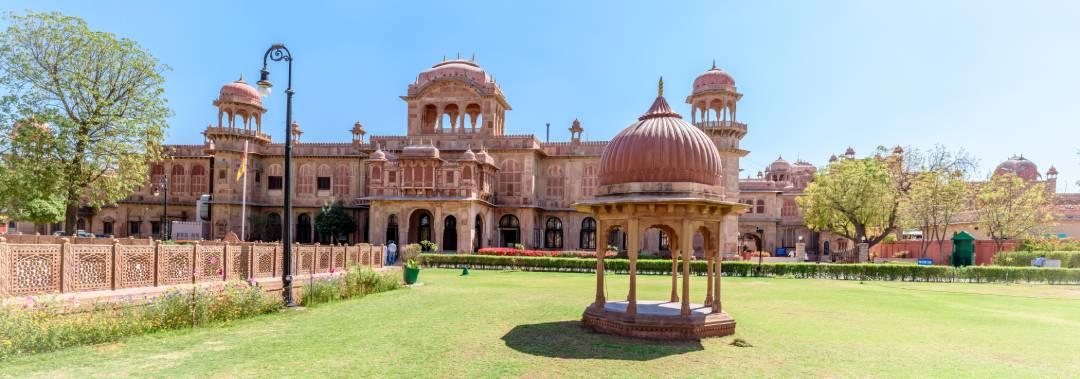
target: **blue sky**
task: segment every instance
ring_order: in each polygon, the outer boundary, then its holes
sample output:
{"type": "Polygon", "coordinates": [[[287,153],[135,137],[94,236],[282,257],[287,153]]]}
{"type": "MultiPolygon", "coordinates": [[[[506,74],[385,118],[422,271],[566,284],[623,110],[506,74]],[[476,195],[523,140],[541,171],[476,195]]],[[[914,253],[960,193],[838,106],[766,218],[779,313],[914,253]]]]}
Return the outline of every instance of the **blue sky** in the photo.
{"type": "MultiPolygon", "coordinates": [[[[1052,163],[1060,170],[1059,189],[1079,190],[1080,146],[1080,1],[887,1],[516,2],[403,2],[229,1],[14,1],[0,3],[2,10],[59,11],[86,19],[91,27],[136,40],[173,69],[167,75],[166,93],[174,113],[166,141],[173,143],[201,143],[200,131],[217,117],[211,103],[220,86],[241,74],[253,82],[266,47],[283,41],[295,54],[295,119],[301,123],[306,141],[347,141],[352,123],[358,120],[373,134],[404,134],[406,104],[398,98],[417,74],[447,56],[476,54],[478,62],[498,80],[514,109],[507,116],[507,132],[543,134],[545,122],[552,123],[552,140],[567,140],[570,121],[579,117],[590,139],[608,139],[634,120],[651,103],[658,76],[664,75],[667,99],[688,118],[688,107],[683,101],[695,76],[715,62],[733,75],[742,94],[738,117],[751,127],[742,145],[753,152],[743,161],[744,175],[757,171],[781,154],[787,159],[803,158],[819,165],[848,146],[865,153],[880,145],[963,148],[980,158],[981,176],[1012,154],[1023,154],[1045,171],[1052,163]]],[[[278,139],[284,120],[284,97],[279,90],[266,104],[270,111],[263,124],[278,139]]],[[[275,79],[284,80],[284,65],[271,67],[275,79]]]]}

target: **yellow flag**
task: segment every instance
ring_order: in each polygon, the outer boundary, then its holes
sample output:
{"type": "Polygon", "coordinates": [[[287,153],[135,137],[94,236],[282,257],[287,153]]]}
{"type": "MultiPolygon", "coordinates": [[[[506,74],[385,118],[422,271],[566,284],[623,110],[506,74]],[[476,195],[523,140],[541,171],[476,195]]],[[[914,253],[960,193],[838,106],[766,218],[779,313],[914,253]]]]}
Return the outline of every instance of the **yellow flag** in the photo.
{"type": "Polygon", "coordinates": [[[239,181],[245,176],[248,163],[248,141],[245,141],[243,155],[240,163],[240,167],[237,172],[236,180],[239,181]]]}

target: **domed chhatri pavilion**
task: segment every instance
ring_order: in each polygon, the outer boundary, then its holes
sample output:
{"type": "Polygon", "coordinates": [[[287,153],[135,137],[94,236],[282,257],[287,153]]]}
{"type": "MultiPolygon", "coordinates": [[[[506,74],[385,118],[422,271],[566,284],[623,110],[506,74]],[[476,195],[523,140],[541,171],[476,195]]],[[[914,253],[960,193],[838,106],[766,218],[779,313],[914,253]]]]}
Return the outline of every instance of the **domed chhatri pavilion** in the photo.
{"type": "Polygon", "coordinates": [[[720,291],[720,248],[735,238],[725,233],[725,222],[731,222],[729,215],[740,212],[748,206],[728,198],[724,190],[721,157],[713,141],[700,129],[685,121],[671,109],[663,96],[663,82],[661,78],[658,96],[648,111],[614,138],[603,151],[599,171],[599,185],[596,197],[573,204],[578,211],[595,215],[602,236],[619,229],[625,233],[629,258],[629,292],[625,300],[608,300],[605,295],[603,246],[597,246],[598,253],[595,301],[584,312],[583,323],[598,332],[654,339],[695,339],[734,334],[735,320],[722,310],[720,291]],[[637,259],[642,239],[647,229],[660,229],[669,236],[672,255],[672,288],[670,300],[639,300],[637,296],[637,259]],[[702,304],[691,303],[690,270],[695,234],[702,240],[708,268],[702,304]],[[681,292],[679,280],[681,270],[681,292]]]}

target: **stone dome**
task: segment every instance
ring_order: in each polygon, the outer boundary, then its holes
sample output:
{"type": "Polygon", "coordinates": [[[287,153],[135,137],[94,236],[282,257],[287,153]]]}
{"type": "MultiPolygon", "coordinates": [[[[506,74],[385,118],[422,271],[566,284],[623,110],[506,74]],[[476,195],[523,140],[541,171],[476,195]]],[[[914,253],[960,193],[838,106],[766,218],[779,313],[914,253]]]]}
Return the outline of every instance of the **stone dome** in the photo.
{"type": "Polygon", "coordinates": [[[470,148],[465,152],[463,153],[462,158],[463,161],[476,161],[477,159],[476,155],[470,148]]]}
{"type": "Polygon", "coordinates": [[[789,162],[783,159],[780,155],[777,160],[772,163],[768,166],[768,171],[772,172],[783,171],[787,171],[793,166],[789,162]]]}
{"type": "Polygon", "coordinates": [[[261,105],[261,99],[256,89],[245,82],[242,77],[236,81],[223,85],[219,92],[219,99],[225,101],[229,101],[261,105]]]}
{"type": "Polygon", "coordinates": [[[440,159],[440,150],[436,147],[430,144],[420,143],[422,144],[416,144],[405,146],[402,150],[401,156],[404,158],[409,158],[440,159]]]}
{"type": "Polygon", "coordinates": [[[998,165],[993,174],[1012,173],[1028,181],[1034,181],[1039,179],[1040,175],[1036,164],[1025,158],[1022,156],[1014,156],[998,165]]]}
{"type": "Polygon", "coordinates": [[[469,80],[478,83],[484,83],[492,81],[491,77],[475,62],[471,60],[455,59],[441,62],[420,73],[416,85],[422,85],[440,78],[451,77],[459,78],[469,80]]]}
{"type": "Polygon", "coordinates": [[[386,161],[387,159],[385,152],[384,153],[380,146],[376,151],[372,153],[369,157],[370,160],[382,161],[386,161]]]}
{"type": "Polygon", "coordinates": [[[721,158],[713,141],[701,130],[684,121],[680,115],[672,111],[662,94],[662,80],[659,95],[647,112],[613,138],[605,148],[600,162],[599,175],[600,185],[658,182],[687,182],[715,186],[721,185],[721,158]]]}
{"type": "Polygon", "coordinates": [[[1051,166],[1047,172],[1047,175],[1056,175],[1058,174],[1058,170],[1053,166],[1051,166]]]}
{"type": "Polygon", "coordinates": [[[735,90],[735,82],[732,76],[728,73],[721,69],[717,68],[714,61],[712,68],[699,75],[694,81],[693,86],[693,92],[697,92],[703,90],[714,89],[735,90]]]}
{"type": "Polygon", "coordinates": [[[493,157],[487,153],[486,149],[482,148],[480,152],[476,154],[476,158],[480,163],[495,166],[495,161],[493,157]]]}

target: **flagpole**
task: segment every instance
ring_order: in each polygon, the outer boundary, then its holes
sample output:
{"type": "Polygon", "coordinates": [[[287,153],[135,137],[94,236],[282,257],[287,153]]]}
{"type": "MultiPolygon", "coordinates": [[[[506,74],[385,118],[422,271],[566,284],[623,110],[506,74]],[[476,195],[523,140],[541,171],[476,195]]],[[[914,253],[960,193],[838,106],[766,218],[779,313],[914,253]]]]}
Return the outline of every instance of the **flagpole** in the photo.
{"type": "Polygon", "coordinates": [[[250,142],[245,140],[242,162],[243,166],[242,202],[241,213],[241,233],[240,237],[241,241],[246,241],[246,209],[247,179],[248,169],[247,171],[248,160],[248,143],[250,142]]]}

